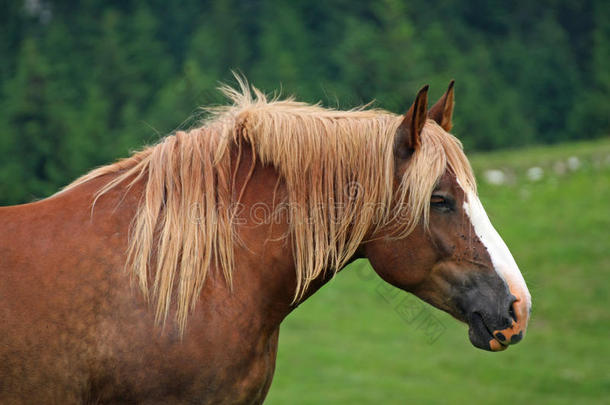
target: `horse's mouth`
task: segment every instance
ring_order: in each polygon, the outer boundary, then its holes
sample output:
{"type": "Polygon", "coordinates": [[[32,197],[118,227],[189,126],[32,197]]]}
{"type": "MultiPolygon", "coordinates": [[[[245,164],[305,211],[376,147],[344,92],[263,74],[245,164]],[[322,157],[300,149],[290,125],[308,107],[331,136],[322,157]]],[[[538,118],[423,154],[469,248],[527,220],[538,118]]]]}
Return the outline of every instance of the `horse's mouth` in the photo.
{"type": "Polygon", "coordinates": [[[485,324],[481,315],[475,312],[470,315],[469,330],[469,339],[474,346],[481,349],[489,351],[502,351],[509,347],[495,338],[485,324]]]}

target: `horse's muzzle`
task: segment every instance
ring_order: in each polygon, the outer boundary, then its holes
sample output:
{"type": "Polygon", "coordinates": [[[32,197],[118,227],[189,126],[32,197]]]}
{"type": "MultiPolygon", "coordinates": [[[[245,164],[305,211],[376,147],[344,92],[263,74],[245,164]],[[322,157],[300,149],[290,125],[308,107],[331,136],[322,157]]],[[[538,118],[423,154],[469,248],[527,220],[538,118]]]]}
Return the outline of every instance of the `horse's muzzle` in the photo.
{"type": "Polygon", "coordinates": [[[515,298],[512,294],[510,303],[504,314],[499,315],[487,314],[483,312],[473,312],[468,316],[469,332],[469,337],[472,344],[476,347],[490,351],[503,351],[510,345],[515,344],[521,341],[525,334],[529,317],[529,306],[523,299],[515,298]]]}

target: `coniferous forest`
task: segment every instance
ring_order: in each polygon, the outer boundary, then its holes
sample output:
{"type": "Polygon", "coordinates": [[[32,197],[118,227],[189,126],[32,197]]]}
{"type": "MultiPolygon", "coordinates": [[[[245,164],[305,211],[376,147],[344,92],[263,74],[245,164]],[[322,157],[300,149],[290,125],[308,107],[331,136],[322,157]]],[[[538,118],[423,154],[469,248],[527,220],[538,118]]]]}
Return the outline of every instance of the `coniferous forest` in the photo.
{"type": "Polygon", "coordinates": [[[531,1],[386,0],[365,2],[336,0],[322,2],[294,0],[152,1],[87,0],[79,2],[52,0],[5,0],[0,15],[0,204],[12,204],[45,197],[89,169],[109,162],[180,127],[192,126],[201,115],[198,107],[225,102],[215,89],[219,82],[233,83],[231,70],[239,71],[263,91],[297,95],[297,99],[345,109],[367,103],[396,112],[405,112],[421,85],[430,84],[432,100],[441,95],[452,78],[456,80],[455,132],[469,151],[512,147],[606,136],[610,130],[610,3],[606,0],[566,1],[551,0],[531,1]]]}

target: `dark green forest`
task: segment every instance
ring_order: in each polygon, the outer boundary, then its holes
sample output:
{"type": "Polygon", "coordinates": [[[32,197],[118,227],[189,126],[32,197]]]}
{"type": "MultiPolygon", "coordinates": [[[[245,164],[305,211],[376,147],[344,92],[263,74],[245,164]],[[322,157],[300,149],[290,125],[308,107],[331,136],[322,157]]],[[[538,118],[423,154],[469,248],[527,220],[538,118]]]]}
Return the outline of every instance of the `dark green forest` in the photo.
{"type": "Polygon", "coordinates": [[[469,150],[486,150],[606,136],[610,129],[610,3],[606,0],[568,1],[493,1],[475,0],[403,1],[389,0],[365,2],[338,0],[321,2],[296,0],[158,1],[87,0],[79,2],[48,0],[1,1],[0,20],[0,204],[24,202],[47,196],[89,169],[116,159],[180,127],[192,126],[201,115],[198,107],[224,102],[215,89],[220,81],[232,83],[231,69],[243,73],[254,85],[268,92],[279,90],[303,100],[346,109],[374,100],[375,106],[403,113],[422,84],[430,84],[433,100],[442,94],[451,78],[456,80],[455,132],[469,150]]]}

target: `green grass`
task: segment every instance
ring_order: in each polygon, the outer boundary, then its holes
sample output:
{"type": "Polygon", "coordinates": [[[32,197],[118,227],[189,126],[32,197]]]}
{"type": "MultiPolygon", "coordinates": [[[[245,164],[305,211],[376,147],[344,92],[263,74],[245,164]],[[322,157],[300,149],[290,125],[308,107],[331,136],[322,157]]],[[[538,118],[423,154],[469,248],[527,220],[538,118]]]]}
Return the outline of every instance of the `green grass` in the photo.
{"type": "Polygon", "coordinates": [[[435,318],[446,330],[433,344],[416,322],[406,323],[379,291],[383,283],[365,261],[358,261],[346,269],[287,318],[282,326],[276,375],[266,404],[345,404],[466,403],[504,404],[508,403],[581,404],[609,403],[610,391],[610,303],[608,297],[610,274],[610,139],[599,141],[477,155],[471,159],[480,180],[479,194],[494,224],[507,243],[521,268],[533,298],[533,312],[528,333],[523,342],[500,353],[483,352],[472,347],[467,338],[467,327],[440,311],[426,305],[424,311],[435,318]],[[509,175],[509,183],[501,186],[486,184],[481,175],[487,169],[501,169],[509,175]],[[557,174],[554,170],[560,161],[565,161],[571,156],[577,156],[581,164],[578,170],[557,174]],[[529,181],[524,173],[532,166],[543,167],[545,177],[538,182],[529,181]]]}

